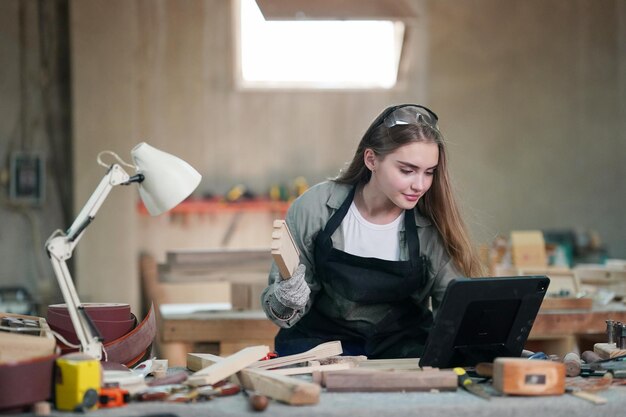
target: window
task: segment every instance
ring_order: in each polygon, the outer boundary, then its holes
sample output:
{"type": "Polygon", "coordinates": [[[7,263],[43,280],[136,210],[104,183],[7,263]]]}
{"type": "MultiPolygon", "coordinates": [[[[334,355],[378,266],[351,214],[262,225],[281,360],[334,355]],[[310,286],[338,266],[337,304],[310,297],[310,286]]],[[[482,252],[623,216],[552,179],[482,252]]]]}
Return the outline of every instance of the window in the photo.
{"type": "Polygon", "coordinates": [[[358,89],[372,88],[389,89],[396,83],[404,33],[404,23],[386,20],[278,21],[266,21],[254,0],[239,0],[238,60],[237,66],[239,85],[244,88],[358,89]]]}

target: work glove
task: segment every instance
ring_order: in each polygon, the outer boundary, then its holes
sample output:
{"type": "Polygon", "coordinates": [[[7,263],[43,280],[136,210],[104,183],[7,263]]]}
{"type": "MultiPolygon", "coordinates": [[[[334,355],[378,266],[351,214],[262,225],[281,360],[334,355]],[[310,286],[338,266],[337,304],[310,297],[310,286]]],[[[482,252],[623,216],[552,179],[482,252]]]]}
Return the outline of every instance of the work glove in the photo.
{"type": "Polygon", "coordinates": [[[309,299],[310,293],[310,289],[305,279],[306,266],[300,263],[290,279],[282,280],[279,281],[274,284],[274,295],[277,301],[279,302],[284,306],[294,310],[302,310],[306,305],[309,299]]]}

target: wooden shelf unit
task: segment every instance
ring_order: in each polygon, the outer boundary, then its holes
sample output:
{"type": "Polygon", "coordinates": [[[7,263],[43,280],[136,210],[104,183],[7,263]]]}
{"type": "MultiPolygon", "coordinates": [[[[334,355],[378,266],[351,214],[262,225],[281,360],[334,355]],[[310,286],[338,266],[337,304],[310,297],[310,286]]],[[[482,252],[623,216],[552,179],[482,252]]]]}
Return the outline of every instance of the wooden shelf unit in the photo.
{"type": "MultiPolygon", "coordinates": [[[[184,214],[207,214],[231,212],[249,212],[253,211],[260,212],[272,212],[277,213],[284,217],[290,204],[288,201],[277,201],[266,199],[254,199],[231,202],[227,201],[222,198],[213,198],[209,199],[191,199],[184,201],[167,213],[171,215],[184,214]]],[[[143,215],[150,214],[140,200],[137,205],[138,212],[143,215]]]]}

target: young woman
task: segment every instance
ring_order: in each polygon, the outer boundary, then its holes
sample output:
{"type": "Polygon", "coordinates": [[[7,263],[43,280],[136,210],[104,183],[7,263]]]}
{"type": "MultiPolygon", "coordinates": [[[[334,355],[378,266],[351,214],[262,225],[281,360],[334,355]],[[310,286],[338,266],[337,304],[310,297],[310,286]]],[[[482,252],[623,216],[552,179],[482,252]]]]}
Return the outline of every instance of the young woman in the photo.
{"type": "Polygon", "coordinates": [[[301,253],[300,265],[289,280],[281,280],[275,263],[271,269],[268,286],[262,294],[262,304],[267,316],[281,328],[275,340],[275,348],[279,356],[300,353],[324,342],[340,339],[345,354],[384,358],[420,357],[433,319],[433,315],[440,303],[447,285],[456,276],[480,276],[481,267],[470,242],[451,189],[447,168],[445,145],[437,124],[438,117],[425,106],[406,104],[387,108],[373,122],[364,135],[348,168],[335,179],[314,186],[292,203],[286,215],[287,224],[301,253]]]}

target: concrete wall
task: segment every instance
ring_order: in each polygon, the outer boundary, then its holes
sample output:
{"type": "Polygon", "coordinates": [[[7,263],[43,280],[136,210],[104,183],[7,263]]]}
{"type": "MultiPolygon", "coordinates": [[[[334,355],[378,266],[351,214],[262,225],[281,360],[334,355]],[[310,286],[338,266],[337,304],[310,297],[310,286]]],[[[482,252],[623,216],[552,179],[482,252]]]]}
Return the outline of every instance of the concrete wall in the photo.
{"type": "Polygon", "coordinates": [[[61,301],[60,292],[44,249],[44,242],[55,229],[63,229],[70,210],[67,195],[71,182],[71,168],[67,164],[71,156],[66,152],[54,152],[68,144],[69,135],[67,102],[60,108],[62,86],[58,81],[59,69],[57,65],[58,41],[56,14],[59,10],[56,1],[39,4],[32,0],[3,0],[0,4],[0,240],[0,287],[24,287],[42,305],[61,301]],[[9,200],[10,159],[13,152],[30,152],[38,154],[45,162],[46,171],[43,198],[40,204],[9,200]]]}
{"type": "Polygon", "coordinates": [[[626,154],[625,81],[626,40],[624,36],[626,9],[623,1],[543,1],[505,2],[494,0],[470,0],[465,2],[435,1],[430,3],[430,94],[434,106],[440,111],[453,154],[453,167],[460,191],[470,211],[476,237],[483,240],[513,229],[596,229],[614,257],[626,256],[626,180],[623,161],[626,154]]]}
{"type": "MultiPolygon", "coordinates": [[[[71,17],[74,125],[75,210],[80,208],[104,173],[94,161],[98,152],[109,148],[129,160],[129,150],[142,139],[191,162],[205,177],[197,193],[221,193],[241,181],[260,194],[272,183],[303,175],[312,183],[333,175],[351,157],[360,136],[373,117],[388,103],[419,102],[432,106],[441,117],[441,127],[449,141],[452,172],[473,233],[479,243],[488,243],[497,234],[507,235],[511,229],[542,228],[596,229],[615,257],[626,257],[626,221],[623,215],[626,139],[623,135],[626,121],[625,84],[626,8],[621,0],[531,0],[526,2],[485,0],[415,2],[421,13],[408,42],[411,61],[400,87],[382,92],[237,92],[233,82],[233,26],[231,2],[222,0],[157,1],[125,0],[72,0],[71,17]]],[[[82,241],[76,253],[78,287],[83,300],[139,303],[138,252],[146,249],[161,258],[167,248],[217,246],[230,218],[192,217],[184,221],[142,217],[134,210],[138,195],[132,190],[115,188],[82,241]]],[[[261,246],[267,237],[267,219],[257,218],[239,224],[246,232],[232,242],[233,246],[261,246]]]]}

